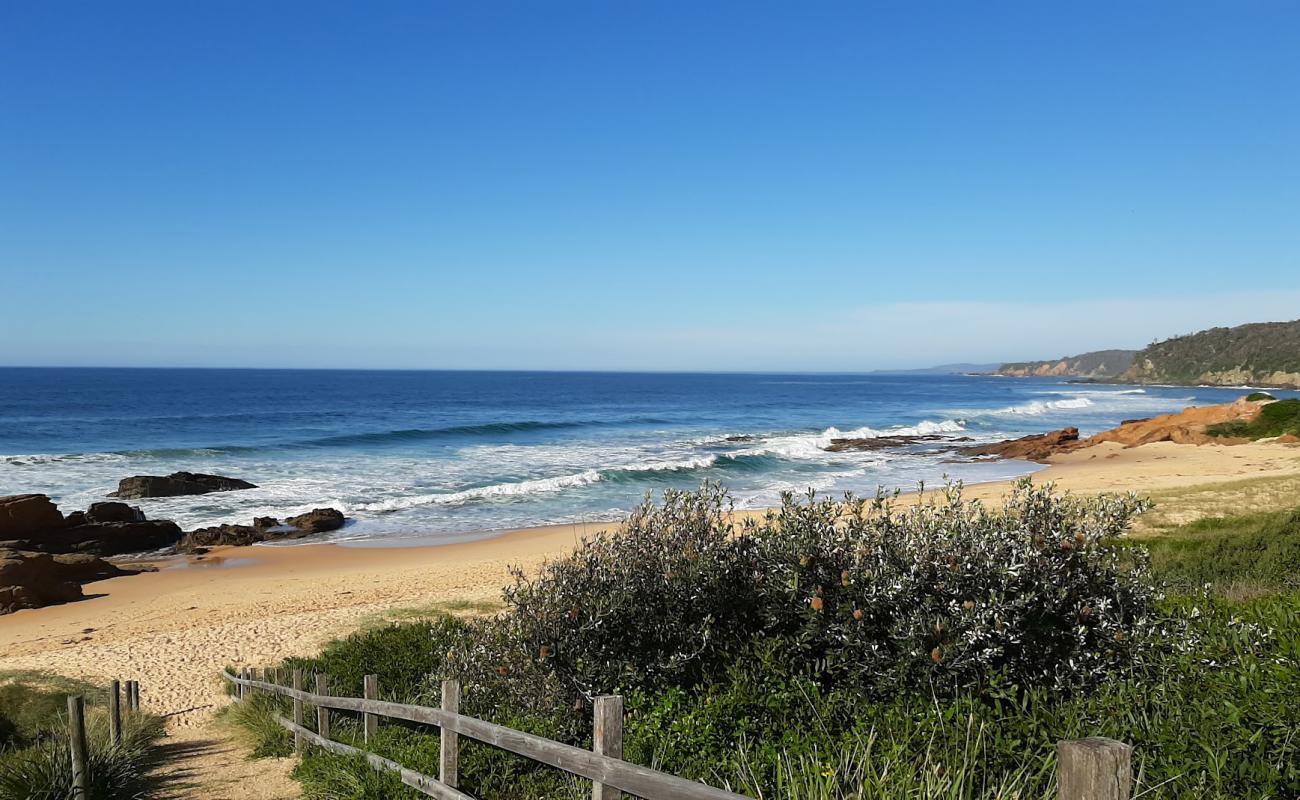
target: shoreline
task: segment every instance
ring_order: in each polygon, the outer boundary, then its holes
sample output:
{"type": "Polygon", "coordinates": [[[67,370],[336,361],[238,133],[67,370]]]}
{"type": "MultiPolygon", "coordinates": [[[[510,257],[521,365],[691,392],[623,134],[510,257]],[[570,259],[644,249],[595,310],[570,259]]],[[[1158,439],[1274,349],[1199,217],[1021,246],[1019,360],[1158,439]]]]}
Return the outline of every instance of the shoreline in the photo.
{"type": "MultiPolygon", "coordinates": [[[[291,655],[312,655],[328,640],[385,619],[385,612],[418,607],[429,613],[484,613],[498,607],[513,564],[531,573],[546,560],[569,553],[582,537],[617,527],[618,521],[585,522],[507,530],[468,541],[362,546],[328,542],[283,546],[214,548],[202,558],[181,556],[151,563],[159,570],[88,584],[88,599],[0,616],[0,670],[37,670],[102,681],[115,678],[141,680],[144,707],[172,716],[174,726],[203,725],[225,700],[217,673],[225,665],[266,665],[291,655]]],[[[1032,478],[1078,494],[1132,490],[1144,493],[1216,487],[1246,478],[1300,477],[1300,446],[1273,443],[1184,445],[1164,442],[1128,448],[1110,443],[1055,456],[1032,478]]],[[[1011,480],[965,485],[964,496],[971,500],[997,501],[1011,485],[1011,480]]],[[[767,509],[737,511],[739,517],[763,515],[767,509]]],[[[919,494],[901,496],[900,502],[914,502],[919,494]]]]}

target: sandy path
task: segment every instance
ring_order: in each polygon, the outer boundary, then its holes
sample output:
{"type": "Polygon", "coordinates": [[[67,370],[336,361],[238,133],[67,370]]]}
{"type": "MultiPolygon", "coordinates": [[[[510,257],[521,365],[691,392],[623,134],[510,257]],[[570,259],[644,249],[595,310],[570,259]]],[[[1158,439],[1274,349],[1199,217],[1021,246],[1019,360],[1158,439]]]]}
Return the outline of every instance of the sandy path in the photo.
{"type": "Polygon", "coordinates": [[[182,798],[202,798],[206,800],[290,800],[301,796],[301,786],[289,776],[296,760],[292,758],[268,758],[251,760],[247,749],[230,738],[226,731],[208,726],[204,728],[188,728],[173,730],[162,745],[164,764],[155,773],[160,785],[160,800],[178,800],[182,798]]]}
{"type": "MultiPolygon", "coordinates": [[[[320,545],[285,548],[255,547],[215,552],[201,562],[175,560],[156,573],[118,578],[90,585],[94,599],[0,617],[0,669],[39,669],[100,682],[115,678],[141,680],[143,707],[170,716],[175,730],[203,725],[225,700],[217,674],[224,665],[268,665],[286,656],[314,654],[322,644],[385,610],[453,601],[498,601],[511,563],[533,570],[547,557],[567,553],[584,531],[575,525],[512,532],[477,542],[409,548],[362,548],[320,545]]],[[[1300,448],[1273,444],[1191,446],[1162,443],[1127,450],[1111,444],[1063,455],[1037,477],[1073,491],[1137,490],[1153,492],[1214,485],[1252,477],[1300,476],[1300,448]]],[[[1005,492],[1007,484],[985,484],[968,488],[968,496],[993,499],[1005,492]]],[[[593,532],[609,526],[592,524],[584,529],[593,532]]]]}

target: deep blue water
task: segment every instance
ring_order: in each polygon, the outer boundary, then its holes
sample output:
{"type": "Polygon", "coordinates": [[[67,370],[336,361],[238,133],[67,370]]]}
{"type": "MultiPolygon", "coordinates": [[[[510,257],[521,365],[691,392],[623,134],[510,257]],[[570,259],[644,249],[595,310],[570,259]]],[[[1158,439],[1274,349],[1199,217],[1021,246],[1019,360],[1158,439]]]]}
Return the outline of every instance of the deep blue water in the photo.
{"type": "Polygon", "coordinates": [[[356,520],[336,536],[367,540],[450,535],[545,523],[618,516],[649,491],[721,480],[742,507],[772,505],[785,490],[872,493],[880,486],[910,488],[948,476],[974,482],[1025,474],[1035,465],[993,461],[956,463],[935,443],[875,452],[829,453],[822,449],[834,435],[871,436],[887,433],[926,433],[988,441],[1077,424],[1085,434],[1110,427],[1120,421],[1238,397],[1241,389],[1080,385],[1049,380],[927,375],[816,375],[0,368],[0,494],[41,491],[55,497],[66,512],[103,498],[123,476],[192,470],[242,477],[259,485],[258,490],[140,501],[150,517],[171,517],[186,527],[284,515],[327,504],[340,508],[356,520]]]}

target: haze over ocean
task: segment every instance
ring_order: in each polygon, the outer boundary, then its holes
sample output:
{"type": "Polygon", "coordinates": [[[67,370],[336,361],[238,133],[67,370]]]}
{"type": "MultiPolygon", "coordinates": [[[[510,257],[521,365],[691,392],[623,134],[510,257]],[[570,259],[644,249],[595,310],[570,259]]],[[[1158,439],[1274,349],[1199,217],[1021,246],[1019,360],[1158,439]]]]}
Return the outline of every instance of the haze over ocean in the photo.
{"type": "Polygon", "coordinates": [[[918,481],[937,484],[945,474],[971,482],[1028,474],[1036,465],[1014,461],[954,461],[949,445],[964,437],[984,442],[1077,424],[1086,435],[1123,420],[1233,399],[1241,390],[1069,384],[1052,380],[915,374],[724,374],[0,368],[0,493],[47,492],[68,511],[102,499],[122,477],[184,470],[220,473],[251,480],[256,490],[138,501],[150,518],[173,518],[186,529],[334,505],[353,520],[331,538],[378,541],[431,538],[538,524],[617,517],[649,490],[696,487],[704,480],[723,481],[742,508],[776,504],[782,491],[873,494],[878,486],[914,489],[918,481]],[[909,446],[833,454],[823,449],[832,438],[892,435],[938,436],[909,446]]]}

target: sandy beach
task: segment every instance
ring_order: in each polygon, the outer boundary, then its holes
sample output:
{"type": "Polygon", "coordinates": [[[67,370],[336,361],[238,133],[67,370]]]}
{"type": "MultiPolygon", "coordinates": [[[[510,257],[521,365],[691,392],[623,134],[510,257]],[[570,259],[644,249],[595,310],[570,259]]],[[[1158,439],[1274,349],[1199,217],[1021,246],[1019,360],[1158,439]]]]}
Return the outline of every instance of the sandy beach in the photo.
{"type": "MultiPolygon", "coordinates": [[[[0,670],[40,670],[99,681],[116,678],[141,680],[144,707],[169,716],[175,729],[202,726],[224,700],[218,673],[224,665],[265,665],[287,656],[313,654],[325,642],[401,609],[449,610],[453,613],[483,613],[496,607],[513,563],[529,570],[572,549],[579,538],[614,526],[591,523],[516,530],[472,542],[420,547],[350,547],[331,544],[217,549],[202,559],[178,558],[160,563],[158,571],[90,584],[86,601],[19,612],[0,618],[0,670]]],[[[1233,446],[1158,444],[1126,449],[1112,443],[1058,456],[1034,478],[1073,492],[1127,491],[1192,494],[1203,492],[1217,500],[1203,509],[1226,508],[1264,483],[1300,479],[1300,447],[1268,443],[1233,446]]],[[[968,486],[967,496],[992,501],[1007,491],[1007,482],[968,486]]]]}

